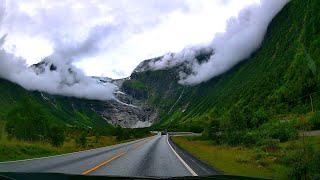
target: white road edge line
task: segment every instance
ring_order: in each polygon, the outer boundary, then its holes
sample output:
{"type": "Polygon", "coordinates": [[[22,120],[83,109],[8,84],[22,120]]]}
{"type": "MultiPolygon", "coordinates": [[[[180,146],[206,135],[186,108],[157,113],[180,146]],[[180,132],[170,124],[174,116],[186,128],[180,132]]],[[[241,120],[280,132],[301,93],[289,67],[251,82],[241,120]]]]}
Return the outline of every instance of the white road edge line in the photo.
{"type": "MultiPolygon", "coordinates": [[[[0,162],[0,164],[12,163],[28,161],[34,160],[45,159],[56,157],[70,155],[80,153],[91,151],[102,149],[110,146],[105,146],[106,147],[94,148],[96,149],[91,149],[80,151],[74,152],[63,154],[56,155],[44,157],[34,158],[21,160],[9,161],[0,162]]],[[[141,140],[142,141],[150,138],[154,136],[152,136],[150,137],[144,138],[133,141],[131,141],[124,143],[112,145],[111,146],[115,146],[124,144],[129,143],[133,143],[133,142],[141,140]]]]}
{"type": "Polygon", "coordinates": [[[193,176],[198,176],[198,174],[196,174],[188,164],[182,159],[172,147],[170,144],[168,138],[169,140],[169,134],[167,134],[167,142],[169,146],[174,153],[182,163],[189,171],[193,176]]]}

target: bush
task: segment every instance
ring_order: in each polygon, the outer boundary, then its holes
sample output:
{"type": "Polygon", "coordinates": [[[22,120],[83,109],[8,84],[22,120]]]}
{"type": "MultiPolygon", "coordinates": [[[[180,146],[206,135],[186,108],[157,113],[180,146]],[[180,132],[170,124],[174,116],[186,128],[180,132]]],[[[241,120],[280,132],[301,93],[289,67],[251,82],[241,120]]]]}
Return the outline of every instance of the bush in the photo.
{"type": "Polygon", "coordinates": [[[130,139],[131,136],[129,130],[130,132],[130,130],[122,128],[118,126],[115,130],[115,134],[116,138],[118,141],[130,139]]]}
{"type": "Polygon", "coordinates": [[[238,163],[246,163],[250,162],[250,159],[247,157],[245,157],[239,156],[235,158],[235,161],[238,163]]]}
{"type": "Polygon", "coordinates": [[[50,144],[53,146],[58,147],[62,146],[65,140],[65,133],[63,127],[55,125],[53,125],[52,127],[51,125],[49,136],[50,144]]]}
{"type": "Polygon", "coordinates": [[[320,129],[320,112],[315,112],[309,119],[309,121],[313,129],[320,129]]]}
{"type": "Polygon", "coordinates": [[[266,152],[274,152],[280,149],[279,145],[280,141],[279,139],[262,139],[264,140],[260,140],[262,141],[258,143],[260,144],[262,150],[266,152]]]}
{"type": "Polygon", "coordinates": [[[317,176],[319,176],[320,170],[320,152],[315,152],[312,148],[308,147],[303,148],[305,149],[294,150],[296,151],[291,151],[285,158],[285,162],[290,168],[289,175],[290,179],[313,179],[317,176]]]}
{"type": "Polygon", "coordinates": [[[221,138],[221,142],[232,146],[235,146],[243,144],[245,135],[246,135],[246,132],[244,131],[240,131],[226,130],[228,131],[223,131],[222,134],[221,138]]]}
{"type": "Polygon", "coordinates": [[[269,117],[268,116],[265,112],[264,110],[260,109],[256,112],[255,112],[251,121],[252,128],[253,127],[258,127],[263,124],[269,121],[269,117]]]}
{"type": "Polygon", "coordinates": [[[86,132],[82,132],[80,135],[75,141],[78,146],[85,147],[87,146],[87,133],[86,132]]]}
{"type": "Polygon", "coordinates": [[[204,129],[200,124],[196,123],[191,123],[190,126],[189,130],[190,132],[199,133],[203,132],[204,129]]]}
{"type": "Polygon", "coordinates": [[[298,136],[298,131],[291,122],[270,122],[262,125],[260,129],[263,138],[279,139],[281,143],[289,140],[296,139],[298,136]]]}
{"type": "Polygon", "coordinates": [[[235,130],[242,130],[246,128],[247,128],[247,123],[242,112],[242,111],[239,106],[233,105],[235,106],[232,106],[229,112],[227,117],[230,123],[230,127],[235,130]]]}
{"type": "Polygon", "coordinates": [[[242,109],[242,112],[244,120],[248,127],[251,127],[249,128],[253,127],[252,123],[251,122],[253,118],[253,111],[250,107],[246,106],[242,109]]]}
{"type": "Polygon", "coordinates": [[[212,119],[209,124],[209,126],[206,132],[207,132],[207,136],[211,139],[217,142],[218,143],[219,143],[221,135],[220,122],[220,121],[216,119],[212,119]]]}
{"type": "Polygon", "coordinates": [[[0,121],[0,140],[1,140],[4,129],[5,126],[5,122],[3,121],[4,122],[0,121]]]}
{"type": "Polygon", "coordinates": [[[242,137],[241,138],[242,145],[248,146],[252,146],[256,144],[260,139],[261,138],[259,132],[257,131],[246,131],[242,137]]]}

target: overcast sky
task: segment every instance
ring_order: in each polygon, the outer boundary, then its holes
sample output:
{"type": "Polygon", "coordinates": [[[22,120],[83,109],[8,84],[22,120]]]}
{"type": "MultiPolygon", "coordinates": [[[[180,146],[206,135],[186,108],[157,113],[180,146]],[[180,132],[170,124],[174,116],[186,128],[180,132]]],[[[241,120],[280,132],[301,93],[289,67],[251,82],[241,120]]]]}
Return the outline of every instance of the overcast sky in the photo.
{"type": "Polygon", "coordinates": [[[64,54],[63,58],[67,58],[80,68],[88,75],[102,75],[114,78],[128,77],[132,71],[142,60],[163,55],[168,52],[177,52],[190,45],[210,43],[217,32],[224,32],[227,20],[236,15],[244,8],[254,3],[258,3],[260,0],[133,0],[38,0],[0,0],[4,7],[4,16],[0,30],[0,34],[7,34],[6,41],[4,45],[5,50],[26,59],[28,65],[39,62],[43,58],[57,52],[64,54]]]}

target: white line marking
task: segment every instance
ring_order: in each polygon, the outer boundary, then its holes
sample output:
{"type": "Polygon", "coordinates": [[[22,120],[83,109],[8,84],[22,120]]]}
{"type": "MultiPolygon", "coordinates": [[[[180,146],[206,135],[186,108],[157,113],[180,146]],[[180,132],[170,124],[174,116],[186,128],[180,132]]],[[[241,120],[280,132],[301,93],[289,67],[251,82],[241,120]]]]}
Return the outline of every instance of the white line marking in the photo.
{"type": "Polygon", "coordinates": [[[100,147],[100,148],[91,149],[80,151],[74,152],[63,154],[56,155],[45,157],[34,158],[21,160],[9,161],[0,162],[0,164],[12,163],[19,162],[29,161],[42,159],[46,159],[50,158],[63,156],[75,154],[80,153],[91,151],[98,150],[108,147],[116,146],[126,144],[133,143],[133,145],[135,141],[139,141],[140,142],[144,140],[148,139],[152,137],[155,137],[153,136],[145,138],[144,138],[133,141],[130,141],[125,143],[117,144],[109,146],[100,147]]]}
{"type": "Polygon", "coordinates": [[[169,146],[172,150],[174,153],[182,163],[189,171],[193,176],[198,176],[198,174],[196,174],[186,162],[182,159],[172,147],[170,144],[168,138],[169,140],[169,135],[167,135],[167,142],[169,146]]]}

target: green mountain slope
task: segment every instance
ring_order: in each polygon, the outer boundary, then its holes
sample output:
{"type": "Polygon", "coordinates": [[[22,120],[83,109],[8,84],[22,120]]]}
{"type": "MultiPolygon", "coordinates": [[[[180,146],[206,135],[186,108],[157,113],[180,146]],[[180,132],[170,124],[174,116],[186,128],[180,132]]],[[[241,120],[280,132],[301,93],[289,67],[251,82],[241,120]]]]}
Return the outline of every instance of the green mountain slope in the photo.
{"type": "Polygon", "coordinates": [[[7,113],[19,102],[26,98],[30,98],[35,102],[39,104],[44,108],[46,113],[57,123],[67,124],[71,126],[84,127],[86,128],[91,127],[101,127],[110,126],[105,120],[95,112],[104,107],[104,103],[100,101],[86,100],[74,98],[58,96],[49,95],[44,93],[36,92],[31,92],[24,89],[18,85],[2,79],[0,79],[0,120],[6,120],[7,113]]]}
{"type": "Polygon", "coordinates": [[[319,82],[320,73],[318,68],[320,64],[320,1],[316,0],[292,0],[276,17],[270,25],[264,41],[262,47],[248,59],[228,72],[205,83],[192,87],[184,87],[176,83],[178,74],[177,69],[173,68],[168,70],[156,71],[136,72],[132,74],[131,79],[124,83],[123,90],[130,94],[147,94],[142,96],[149,104],[160,109],[159,122],[158,126],[163,127],[172,126],[186,130],[193,125],[200,131],[206,126],[208,120],[214,118],[223,119],[231,112],[240,112],[248,109],[253,112],[257,112],[260,109],[268,114],[272,117],[287,116],[293,114],[305,114],[312,111],[310,96],[311,95],[314,110],[320,110],[320,94],[316,93],[320,91],[319,82]]]}

